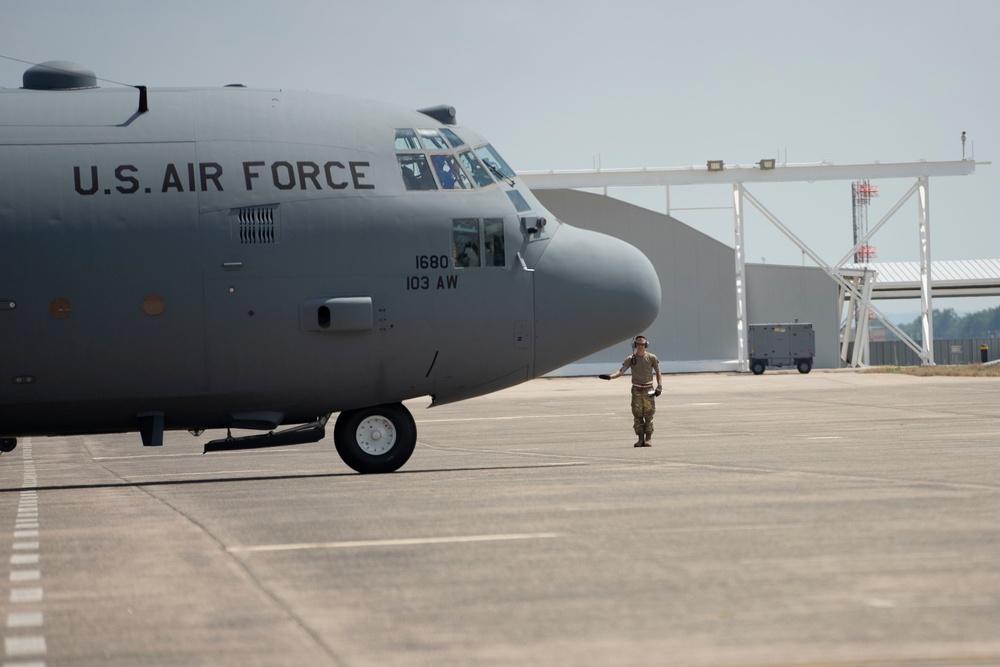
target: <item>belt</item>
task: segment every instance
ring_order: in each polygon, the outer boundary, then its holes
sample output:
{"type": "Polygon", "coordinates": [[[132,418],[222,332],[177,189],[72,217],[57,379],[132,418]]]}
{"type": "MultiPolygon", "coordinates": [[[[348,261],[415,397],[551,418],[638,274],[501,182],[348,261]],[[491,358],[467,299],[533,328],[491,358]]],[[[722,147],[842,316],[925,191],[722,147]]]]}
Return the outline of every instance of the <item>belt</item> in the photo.
{"type": "Polygon", "coordinates": [[[650,383],[648,384],[633,384],[632,386],[633,390],[647,390],[652,388],[654,384],[650,383]]]}

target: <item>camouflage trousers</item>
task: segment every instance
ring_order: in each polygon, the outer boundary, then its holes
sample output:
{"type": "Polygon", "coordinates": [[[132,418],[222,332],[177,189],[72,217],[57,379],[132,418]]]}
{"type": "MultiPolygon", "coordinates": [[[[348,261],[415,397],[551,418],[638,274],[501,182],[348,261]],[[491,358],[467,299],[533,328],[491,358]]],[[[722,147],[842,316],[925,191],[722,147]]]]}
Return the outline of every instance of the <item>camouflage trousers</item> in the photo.
{"type": "Polygon", "coordinates": [[[634,431],[638,436],[642,437],[646,434],[652,434],[654,430],[653,423],[653,419],[655,412],[655,398],[647,394],[648,390],[644,389],[637,390],[633,388],[631,400],[631,407],[634,419],[634,431]]]}

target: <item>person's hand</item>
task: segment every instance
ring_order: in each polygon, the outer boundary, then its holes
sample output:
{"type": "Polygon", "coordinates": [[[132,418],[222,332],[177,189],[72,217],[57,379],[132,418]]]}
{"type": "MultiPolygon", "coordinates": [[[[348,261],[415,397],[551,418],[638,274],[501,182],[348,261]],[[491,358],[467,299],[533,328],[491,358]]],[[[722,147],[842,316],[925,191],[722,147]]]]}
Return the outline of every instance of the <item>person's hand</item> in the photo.
{"type": "Polygon", "coordinates": [[[654,392],[654,396],[657,397],[659,397],[660,396],[662,392],[662,388],[659,387],[658,386],[654,392]]]}
{"type": "Polygon", "coordinates": [[[604,380],[609,380],[611,379],[610,375],[604,374],[602,374],[598,376],[598,378],[604,380]]]}

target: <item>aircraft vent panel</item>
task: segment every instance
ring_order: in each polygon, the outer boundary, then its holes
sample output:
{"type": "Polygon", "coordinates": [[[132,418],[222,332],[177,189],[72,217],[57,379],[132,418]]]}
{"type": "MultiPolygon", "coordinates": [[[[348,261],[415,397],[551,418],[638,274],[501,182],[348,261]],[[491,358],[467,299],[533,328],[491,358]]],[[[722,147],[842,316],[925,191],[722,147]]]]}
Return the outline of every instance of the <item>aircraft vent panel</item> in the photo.
{"type": "Polygon", "coordinates": [[[276,206],[257,206],[241,208],[235,211],[236,227],[236,236],[241,244],[272,244],[280,241],[280,228],[278,210],[276,206]]]}

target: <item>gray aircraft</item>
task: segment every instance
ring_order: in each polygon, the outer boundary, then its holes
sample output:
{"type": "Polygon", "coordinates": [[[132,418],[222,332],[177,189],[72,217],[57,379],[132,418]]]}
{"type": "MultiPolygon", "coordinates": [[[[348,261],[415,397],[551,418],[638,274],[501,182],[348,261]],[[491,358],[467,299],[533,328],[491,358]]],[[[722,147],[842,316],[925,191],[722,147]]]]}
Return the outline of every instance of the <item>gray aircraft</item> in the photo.
{"type": "Polygon", "coordinates": [[[430,395],[432,406],[480,395],[533,379],[641,331],[657,316],[662,293],[653,266],[637,248],[605,235],[572,227],[547,212],[485,138],[456,123],[454,108],[443,106],[418,111],[346,97],[230,86],[208,89],[101,88],[92,70],[55,60],[26,70],[22,88],[0,90],[0,441],[9,452],[19,437],[138,431],[145,446],[162,445],[164,430],[257,429],[268,433],[209,441],[206,452],[318,441],[335,412],[334,444],[347,465],[363,473],[396,471],[416,447],[416,427],[403,400],[430,395]]]}

